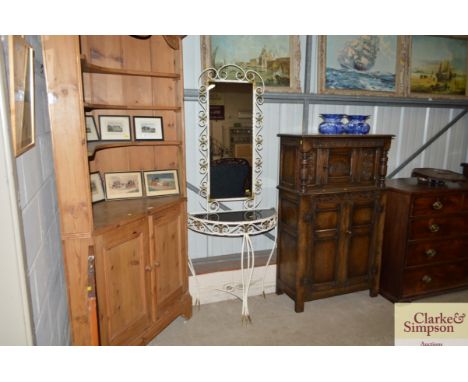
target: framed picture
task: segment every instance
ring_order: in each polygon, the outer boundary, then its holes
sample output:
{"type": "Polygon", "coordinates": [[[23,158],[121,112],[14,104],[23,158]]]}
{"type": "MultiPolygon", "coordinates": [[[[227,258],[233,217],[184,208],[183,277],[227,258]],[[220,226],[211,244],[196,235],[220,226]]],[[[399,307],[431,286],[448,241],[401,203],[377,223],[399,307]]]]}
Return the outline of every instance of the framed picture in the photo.
{"type": "Polygon", "coordinates": [[[348,36],[319,36],[319,66],[318,73],[319,93],[351,95],[371,95],[402,96],[405,91],[405,74],[407,51],[407,39],[399,36],[367,35],[352,35],[348,36]]]}
{"type": "Polygon", "coordinates": [[[35,142],[35,108],[34,85],[34,50],[26,41],[23,37],[17,36],[9,36],[9,71],[10,93],[10,105],[12,132],[15,156],[19,156],[34,146],[35,142]]]}
{"type": "Polygon", "coordinates": [[[131,141],[130,116],[121,116],[103,115],[99,115],[99,122],[101,135],[101,139],[104,140],[131,141]]]}
{"type": "Polygon", "coordinates": [[[161,196],[179,194],[179,186],[178,181],[177,170],[163,170],[161,171],[151,171],[143,172],[145,186],[146,196],[161,196]]]}
{"type": "Polygon", "coordinates": [[[457,98],[467,96],[468,39],[449,37],[423,36],[412,36],[410,46],[409,80],[408,89],[410,95],[415,96],[449,98],[457,98]]]}
{"type": "Polygon", "coordinates": [[[163,121],[162,117],[138,116],[134,116],[133,119],[134,122],[135,140],[154,140],[159,141],[164,139],[163,130],[163,121]]]}
{"type": "Polygon", "coordinates": [[[99,173],[100,172],[90,173],[90,184],[92,200],[93,203],[101,201],[105,199],[105,195],[102,180],[99,173]]]}
{"type": "Polygon", "coordinates": [[[98,133],[94,118],[93,116],[87,116],[89,115],[85,116],[85,121],[87,137],[87,141],[90,142],[95,141],[99,141],[99,133],[98,133]]]}
{"type": "Polygon", "coordinates": [[[104,175],[105,179],[106,197],[107,200],[118,199],[125,199],[142,197],[143,193],[141,177],[141,172],[115,172],[113,173],[107,173],[104,175]]]}
{"type": "Polygon", "coordinates": [[[235,64],[245,69],[251,69],[257,71],[263,79],[267,91],[282,92],[300,92],[300,66],[301,56],[299,36],[276,35],[272,36],[253,36],[226,35],[222,36],[201,36],[202,70],[211,67],[218,68],[227,64],[235,64]]]}

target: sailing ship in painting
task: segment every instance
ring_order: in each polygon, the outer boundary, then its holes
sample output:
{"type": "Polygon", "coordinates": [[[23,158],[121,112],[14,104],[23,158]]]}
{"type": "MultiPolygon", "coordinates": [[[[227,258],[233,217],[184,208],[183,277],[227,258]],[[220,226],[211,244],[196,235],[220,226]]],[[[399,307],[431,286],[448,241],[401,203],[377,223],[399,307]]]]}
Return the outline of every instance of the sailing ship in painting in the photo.
{"type": "Polygon", "coordinates": [[[380,36],[363,35],[361,36],[328,36],[327,43],[326,88],[335,89],[366,90],[395,92],[395,61],[393,57],[396,52],[396,36],[380,36]],[[394,40],[391,45],[384,38],[394,40]],[[382,59],[389,61],[382,65],[382,59]]]}
{"type": "Polygon", "coordinates": [[[379,50],[379,36],[361,36],[357,39],[354,39],[347,42],[338,57],[338,61],[342,68],[346,69],[362,71],[368,71],[374,66],[379,50]]]}
{"type": "Polygon", "coordinates": [[[466,89],[466,70],[468,51],[466,40],[461,40],[452,38],[429,36],[413,36],[412,41],[411,68],[410,88],[412,93],[427,93],[447,95],[465,95],[466,89]]]}

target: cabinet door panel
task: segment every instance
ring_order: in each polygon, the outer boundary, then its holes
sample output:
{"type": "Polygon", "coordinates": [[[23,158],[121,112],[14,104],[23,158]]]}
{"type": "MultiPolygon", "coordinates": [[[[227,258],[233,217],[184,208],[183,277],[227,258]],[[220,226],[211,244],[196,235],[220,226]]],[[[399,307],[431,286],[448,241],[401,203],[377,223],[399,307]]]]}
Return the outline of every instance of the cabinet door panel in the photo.
{"type": "Polygon", "coordinates": [[[157,303],[157,315],[161,315],[163,309],[175,299],[180,297],[185,291],[187,287],[187,266],[184,255],[186,246],[186,224],[182,210],[178,205],[170,211],[165,212],[164,215],[155,215],[153,218],[153,243],[154,247],[153,256],[153,266],[156,271],[155,276],[155,283],[157,303]]]}
{"type": "Polygon", "coordinates": [[[149,326],[151,322],[150,296],[149,298],[150,284],[149,274],[145,269],[148,264],[148,234],[147,219],[142,219],[111,231],[96,238],[96,274],[99,308],[101,339],[103,345],[114,345],[126,343],[142,334],[149,326]]]}
{"type": "Polygon", "coordinates": [[[346,148],[339,148],[335,149],[330,149],[329,151],[327,173],[327,177],[328,185],[333,186],[343,184],[348,184],[352,182],[352,149],[346,148]]]}
{"type": "Polygon", "coordinates": [[[350,219],[349,227],[347,231],[349,237],[347,257],[347,277],[351,279],[354,278],[367,279],[370,273],[371,262],[374,250],[373,245],[373,241],[376,217],[376,209],[374,200],[359,202],[351,202],[350,219]]]}
{"type": "Polygon", "coordinates": [[[334,236],[327,240],[323,239],[315,241],[313,248],[314,256],[308,256],[310,263],[308,267],[308,274],[314,285],[314,289],[320,289],[320,284],[326,283],[328,284],[337,282],[337,266],[338,246],[338,242],[334,236]]]}

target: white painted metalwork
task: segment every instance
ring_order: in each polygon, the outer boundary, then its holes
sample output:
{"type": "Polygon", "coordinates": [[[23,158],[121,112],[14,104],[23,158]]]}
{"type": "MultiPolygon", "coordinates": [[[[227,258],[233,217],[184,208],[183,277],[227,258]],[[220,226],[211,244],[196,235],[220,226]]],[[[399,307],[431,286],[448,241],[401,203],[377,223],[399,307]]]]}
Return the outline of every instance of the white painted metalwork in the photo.
{"type": "Polygon", "coordinates": [[[261,201],[262,183],[261,179],[263,162],[262,152],[263,148],[263,138],[262,134],[263,122],[263,113],[262,109],[264,92],[264,82],[262,78],[256,71],[248,69],[244,69],[239,66],[232,64],[222,66],[218,69],[212,68],[205,69],[199,76],[199,88],[198,101],[201,109],[198,115],[200,131],[198,140],[199,144],[199,152],[201,156],[199,160],[199,171],[202,177],[200,181],[200,190],[199,194],[205,203],[200,203],[203,209],[208,212],[214,212],[219,211],[221,201],[225,204],[230,202],[243,201],[243,209],[253,209],[258,207],[261,201]],[[209,110],[209,94],[211,90],[216,82],[233,83],[249,83],[253,85],[253,115],[252,119],[253,151],[252,155],[253,169],[252,179],[253,191],[251,197],[227,199],[216,199],[210,198],[210,146],[209,141],[210,133],[209,110]]]}
{"type": "MultiPolygon", "coordinates": [[[[231,220],[231,218],[239,215],[239,211],[200,214],[188,216],[188,227],[193,231],[209,235],[228,237],[242,237],[241,260],[242,288],[242,308],[241,319],[243,323],[250,323],[251,319],[248,307],[248,295],[254,269],[255,265],[255,253],[251,239],[251,235],[255,235],[265,233],[275,228],[277,224],[277,214],[275,209],[268,210],[251,210],[242,212],[242,220],[231,220]]],[[[264,295],[264,281],[268,267],[276,245],[276,237],[271,251],[266,264],[262,284],[262,294],[264,295]]],[[[196,278],[195,272],[190,260],[189,264],[192,275],[196,278]]]]}

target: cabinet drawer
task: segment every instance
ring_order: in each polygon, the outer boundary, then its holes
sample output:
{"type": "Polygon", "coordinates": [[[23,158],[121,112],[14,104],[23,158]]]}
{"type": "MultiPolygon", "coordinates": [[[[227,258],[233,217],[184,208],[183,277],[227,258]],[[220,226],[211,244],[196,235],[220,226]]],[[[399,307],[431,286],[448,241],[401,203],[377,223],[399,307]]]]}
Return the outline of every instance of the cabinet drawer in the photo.
{"type": "Polygon", "coordinates": [[[451,213],[460,211],[462,207],[462,195],[458,194],[459,195],[453,194],[454,195],[446,194],[448,195],[440,194],[436,194],[432,195],[416,196],[413,201],[411,214],[414,216],[428,215],[439,214],[451,213]]]}
{"type": "Polygon", "coordinates": [[[453,287],[463,286],[468,284],[468,261],[464,261],[440,266],[429,266],[411,270],[405,270],[403,278],[403,297],[412,296],[445,289],[453,287]]]}
{"type": "Polygon", "coordinates": [[[410,244],[407,249],[406,262],[406,266],[422,265],[445,261],[450,261],[460,259],[464,257],[468,257],[468,238],[464,239],[458,239],[447,241],[444,240],[440,241],[428,241],[420,243],[410,244]]]}
{"type": "Polygon", "coordinates": [[[409,239],[436,238],[441,238],[450,235],[460,235],[465,234],[468,230],[468,221],[467,216],[461,215],[456,215],[454,216],[446,216],[415,219],[410,222],[409,235],[409,239]]]}

